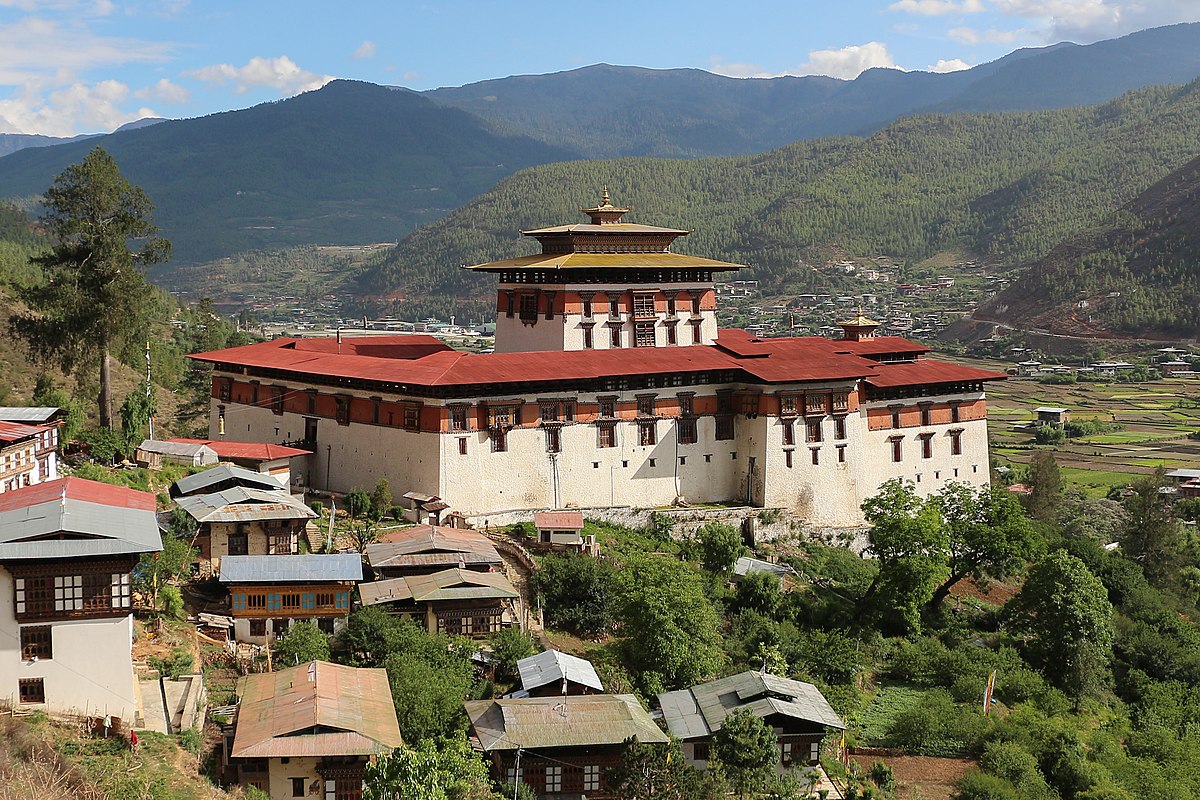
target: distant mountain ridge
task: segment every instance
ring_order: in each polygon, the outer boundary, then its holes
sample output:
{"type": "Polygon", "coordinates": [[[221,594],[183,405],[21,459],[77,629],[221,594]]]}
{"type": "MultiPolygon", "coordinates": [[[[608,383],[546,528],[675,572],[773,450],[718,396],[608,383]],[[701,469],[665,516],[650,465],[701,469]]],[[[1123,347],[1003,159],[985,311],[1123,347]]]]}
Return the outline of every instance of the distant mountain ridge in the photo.
{"type": "Polygon", "coordinates": [[[1145,85],[1189,82],[1200,75],[1200,22],[1152,29],[1088,45],[1064,43],[1044,48],[1019,50],[993,62],[954,73],[905,72],[893,69],[871,69],[849,81],[820,76],[750,79],[730,78],[694,69],[658,70],[601,64],[553,74],[516,76],[424,92],[432,100],[474,113],[504,127],[577,152],[586,157],[739,155],[767,151],[801,139],[868,134],[905,115],[931,112],[1037,110],[1099,103],[1145,85]]]}
{"type": "MultiPolygon", "coordinates": [[[[812,137],[871,134],[927,108],[947,113],[965,109],[1006,110],[1095,102],[1147,83],[1180,83],[1200,75],[1200,23],[1149,30],[1107,42],[1023,50],[964,72],[940,74],[873,69],[850,82],[821,77],[734,80],[699,70],[652,70],[601,65],[552,75],[515,77],[423,93],[342,80],[294,98],[195,119],[165,121],[96,138],[17,152],[0,158],[0,198],[31,199],[44,191],[59,172],[98,143],[110,150],[130,180],[142,186],[156,204],[158,222],[175,246],[174,265],[196,264],[242,251],[308,244],[348,244],[396,240],[452,212],[522,168],[580,158],[619,155],[702,156],[759,153],[812,137]]],[[[702,221],[724,240],[720,249],[760,254],[756,239],[771,240],[772,253],[807,247],[807,241],[786,242],[756,219],[740,217],[742,228],[702,221]]],[[[505,232],[519,212],[538,213],[526,198],[514,198],[505,232]]],[[[472,252],[471,239],[493,231],[472,230],[451,251],[472,252]]],[[[555,175],[608,173],[605,167],[552,170],[555,175]]],[[[825,141],[815,150],[826,153],[854,148],[825,141]]],[[[675,200],[647,196],[639,203],[670,206],[675,200]]],[[[847,231],[846,240],[870,240],[876,236],[847,231]]],[[[765,166],[788,156],[763,156],[765,166]]],[[[925,171],[925,162],[907,167],[925,171]]],[[[594,192],[591,184],[573,190],[594,192]]]]}

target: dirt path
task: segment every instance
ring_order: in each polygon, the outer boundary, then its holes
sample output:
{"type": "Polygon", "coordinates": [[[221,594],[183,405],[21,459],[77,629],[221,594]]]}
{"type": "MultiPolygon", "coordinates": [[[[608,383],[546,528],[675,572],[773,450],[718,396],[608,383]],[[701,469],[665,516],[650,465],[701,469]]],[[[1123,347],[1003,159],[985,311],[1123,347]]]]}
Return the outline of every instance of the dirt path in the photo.
{"type": "Polygon", "coordinates": [[[899,800],[910,800],[918,791],[924,800],[949,800],[956,791],[956,785],[970,767],[974,766],[974,762],[964,759],[927,757],[923,756],[889,756],[851,755],[865,773],[875,761],[881,761],[892,769],[897,782],[899,800]]]}

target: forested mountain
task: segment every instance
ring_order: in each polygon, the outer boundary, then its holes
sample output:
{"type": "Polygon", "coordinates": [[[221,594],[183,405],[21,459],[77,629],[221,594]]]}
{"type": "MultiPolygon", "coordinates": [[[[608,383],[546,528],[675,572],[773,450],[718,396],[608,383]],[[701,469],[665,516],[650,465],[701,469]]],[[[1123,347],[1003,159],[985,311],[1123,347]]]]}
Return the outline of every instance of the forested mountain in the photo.
{"type": "Polygon", "coordinates": [[[459,270],[460,265],[532,252],[536,244],[517,235],[515,230],[578,220],[580,207],[594,203],[600,187],[607,183],[616,202],[634,207],[630,220],[696,230],[679,244],[679,249],[745,264],[771,288],[803,284],[813,272],[798,268],[800,261],[838,247],[857,255],[884,254],[917,260],[947,248],[962,248],[1012,265],[1041,256],[1066,237],[1097,224],[1155,182],[1200,153],[1200,81],[1185,86],[1144,88],[1102,105],[1050,111],[919,117],[902,120],[865,139],[839,138],[799,142],[764,155],[705,159],[629,159],[551,164],[518,173],[455,213],[408,236],[383,264],[363,274],[362,289],[378,294],[401,286],[410,293],[475,294],[491,287],[489,279],[459,270]]]}
{"type": "Polygon", "coordinates": [[[8,197],[39,195],[67,165],[78,162],[98,143],[115,156],[125,177],[145,190],[156,206],[156,218],[165,236],[174,243],[176,262],[198,261],[239,251],[304,243],[353,243],[393,240],[459,206],[517,169],[564,158],[565,152],[527,137],[496,134],[481,120],[460,110],[439,106],[416,94],[358,82],[335,81],[322,89],[279,102],[188,120],[168,121],[91,140],[18,152],[0,159],[0,193],[8,197]]]}
{"type": "Polygon", "coordinates": [[[1000,320],[1021,327],[1032,327],[1073,335],[1104,335],[1111,332],[1149,336],[1195,337],[1200,330],[1200,157],[1153,185],[1101,225],[1068,240],[1022,271],[1022,277],[980,311],[979,318],[1000,320]]]}
{"type": "Polygon", "coordinates": [[[1022,49],[994,62],[948,75],[872,68],[851,82],[820,76],[749,79],[729,78],[694,69],[657,70],[601,64],[555,74],[516,76],[426,92],[434,101],[475,113],[505,127],[578,152],[585,157],[736,155],[768,151],[800,139],[872,132],[903,115],[931,111],[985,111],[1050,109],[1108,101],[1131,89],[1154,84],[1183,83],[1200,76],[1200,24],[1183,24],[1140,32],[1085,46],[1062,44],[1040,49],[1022,49]]]}

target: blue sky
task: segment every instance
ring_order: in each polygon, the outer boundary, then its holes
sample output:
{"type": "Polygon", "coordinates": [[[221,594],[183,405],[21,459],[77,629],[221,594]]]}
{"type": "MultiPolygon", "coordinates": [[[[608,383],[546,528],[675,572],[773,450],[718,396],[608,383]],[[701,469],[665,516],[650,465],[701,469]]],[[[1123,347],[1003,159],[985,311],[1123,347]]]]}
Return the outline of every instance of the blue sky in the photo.
{"type": "Polygon", "coordinates": [[[141,116],[192,117],[290,96],[338,77],[425,89],[517,74],[554,72],[600,62],[657,68],[694,67],[736,77],[820,74],[850,79],[870,66],[947,71],[990,61],[1014,49],[1067,40],[1086,43],[1168,23],[1200,21],[1200,0],[778,0],[701,0],[630,3],[453,0],[437,3],[372,0],[329,2],[254,0],[0,0],[0,131],[62,135],[109,130],[141,116]]]}

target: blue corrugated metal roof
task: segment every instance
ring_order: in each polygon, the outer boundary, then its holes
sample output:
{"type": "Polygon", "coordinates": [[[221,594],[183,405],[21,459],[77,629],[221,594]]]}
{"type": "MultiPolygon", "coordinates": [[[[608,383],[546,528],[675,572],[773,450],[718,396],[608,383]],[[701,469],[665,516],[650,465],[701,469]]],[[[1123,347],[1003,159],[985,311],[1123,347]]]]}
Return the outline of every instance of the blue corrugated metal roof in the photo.
{"type": "Polygon", "coordinates": [[[362,581],[362,563],[359,554],[311,554],[307,555],[275,555],[225,556],[221,558],[220,581],[225,583],[315,582],[324,581],[362,581]]]}

